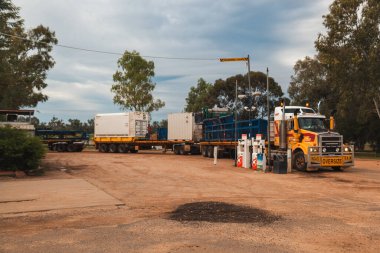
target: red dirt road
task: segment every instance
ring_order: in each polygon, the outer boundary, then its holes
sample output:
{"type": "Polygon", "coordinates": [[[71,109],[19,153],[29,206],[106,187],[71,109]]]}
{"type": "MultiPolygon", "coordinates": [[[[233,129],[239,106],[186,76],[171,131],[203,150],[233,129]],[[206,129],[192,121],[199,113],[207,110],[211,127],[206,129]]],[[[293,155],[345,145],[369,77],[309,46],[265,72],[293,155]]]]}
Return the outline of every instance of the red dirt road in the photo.
{"type": "Polygon", "coordinates": [[[164,154],[157,152],[143,152],[136,154],[107,154],[89,151],[78,153],[48,153],[43,164],[48,169],[44,176],[35,178],[11,179],[1,178],[0,182],[16,180],[31,180],[73,178],[83,179],[125,204],[121,206],[105,206],[0,215],[0,252],[7,252],[269,252],[380,252],[380,161],[356,160],[356,167],[343,172],[325,171],[313,173],[295,173],[283,175],[258,173],[250,170],[233,167],[233,161],[226,159],[218,160],[218,165],[213,165],[213,160],[197,156],[177,156],[170,153],[164,154]],[[192,222],[180,222],[169,219],[170,213],[180,205],[201,201],[223,202],[260,209],[280,218],[270,223],[233,223],[196,221],[192,222]]]}

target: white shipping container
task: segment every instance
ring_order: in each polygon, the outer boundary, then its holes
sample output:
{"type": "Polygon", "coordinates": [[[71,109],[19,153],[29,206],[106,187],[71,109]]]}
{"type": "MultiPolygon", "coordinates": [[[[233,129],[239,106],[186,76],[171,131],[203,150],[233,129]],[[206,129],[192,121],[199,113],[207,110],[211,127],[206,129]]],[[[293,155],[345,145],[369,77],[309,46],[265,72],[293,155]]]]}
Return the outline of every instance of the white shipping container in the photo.
{"type": "Polygon", "coordinates": [[[97,114],[95,117],[95,127],[94,136],[97,137],[146,137],[149,120],[149,114],[144,112],[126,112],[124,113],[117,113],[97,114]]]}
{"type": "Polygon", "coordinates": [[[194,117],[192,113],[173,113],[168,115],[168,140],[193,140],[194,132],[196,126],[194,117]]]}

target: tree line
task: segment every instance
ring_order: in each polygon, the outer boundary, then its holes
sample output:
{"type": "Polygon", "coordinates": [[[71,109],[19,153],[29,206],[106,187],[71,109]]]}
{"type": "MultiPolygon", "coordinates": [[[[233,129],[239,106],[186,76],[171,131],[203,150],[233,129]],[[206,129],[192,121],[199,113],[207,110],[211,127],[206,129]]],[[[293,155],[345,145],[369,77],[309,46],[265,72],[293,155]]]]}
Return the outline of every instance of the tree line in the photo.
{"type": "Polygon", "coordinates": [[[68,119],[67,123],[65,121],[54,116],[53,116],[51,120],[48,122],[41,122],[35,117],[32,118],[32,123],[35,127],[36,129],[47,130],[71,130],[82,131],[88,133],[93,133],[94,131],[94,119],[90,119],[86,121],[83,122],[78,119],[68,119]]]}
{"type": "MultiPolygon", "coordinates": [[[[336,110],[337,130],[344,135],[345,139],[353,142],[361,148],[368,142],[380,149],[380,72],[380,2],[376,0],[334,0],[329,9],[329,13],[323,17],[323,23],[327,31],[318,35],[315,41],[316,55],[306,57],[297,61],[294,66],[294,70],[288,90],[290,100],[285,97],[280,85],[270,76],[269,81],[270,111],[281,100],[285,100],[286,104],[305,105],[307,101],[314,109],[320,104],[320,112],[329,117],[331,110],[336,110]]],[[[48,70],[52,68],[55,62],[51,55],[52,49],[58,42],[54,32],[47,27],[41,25],[29,30],[24,29],[24,21],[19,15],[19,9],[9,0],[0,0],[0,7],[0,98],[0,109],[16,109],[24,107],[34,107],[40,102],[45,102],[49,98],[42,92],[47,86],[46,79],[48,70]]],[[[238,112],[240,118],[248,118],[248,113],[253,117],[266,117],[268,114],[266,106],[266,74],[261,72],[252,72],[248,74],[251,81],[252,90],[248,91],[248,75],[236,75],[210,83],[201,78],[189,91],[184,110],[190,112],[198,112],[204,108],[221,107],[238,112]],[[259,91],[263,95],[258,97],[248,96],[235,102],[236,93],[247,94],[253,91],[259,91]],[[236,82],[238,91],[235,91],[236,82]]],[[[109,88],[114,94],[113,102],[123,110],[132,110],[152,112],[165,106],[165,102],[154,98],[152,94],[156,85],[152,80],[154,76],[154,62],[145,60],[135,51],[126,51],[118,61],[118,68],[113,77],[114,84],[109,88]]],[[[66,127],[91,128],[91,120],[84,122],[72,118],[67,125],[54,117],[51,122],[38,124],[45,127],[66,127]]]]}
{"type": "Polygon", "coordinates": [[[323,17],[326,34],[318,34],[315,44],[315,48],[318,53],[314,56],[308,56],[296,62],[288,91],[293,104],[303,103],[307,101],[314,106],[321,100],[321,112],[328,115],[332,109],[336,109],[337,128],[346,140],[353,141],[358,147],[362,148],[366,142],[376,146],[380,151],[380,114],[375,109],[380,100],[380,0],[335,0],[330,6],[330,12],[323,17]]]}

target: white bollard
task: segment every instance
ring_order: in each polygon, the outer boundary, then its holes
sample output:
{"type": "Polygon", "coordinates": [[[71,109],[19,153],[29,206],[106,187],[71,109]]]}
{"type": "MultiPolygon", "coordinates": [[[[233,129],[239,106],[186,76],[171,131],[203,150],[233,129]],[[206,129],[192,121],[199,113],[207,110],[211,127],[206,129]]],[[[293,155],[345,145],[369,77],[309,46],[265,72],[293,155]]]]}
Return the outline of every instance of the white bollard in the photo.
{"type": "Polygon", "coordinates": [[[214,165],[218,164],[217,163],[218,148],[218,146],[214,146],[214,165]]]}

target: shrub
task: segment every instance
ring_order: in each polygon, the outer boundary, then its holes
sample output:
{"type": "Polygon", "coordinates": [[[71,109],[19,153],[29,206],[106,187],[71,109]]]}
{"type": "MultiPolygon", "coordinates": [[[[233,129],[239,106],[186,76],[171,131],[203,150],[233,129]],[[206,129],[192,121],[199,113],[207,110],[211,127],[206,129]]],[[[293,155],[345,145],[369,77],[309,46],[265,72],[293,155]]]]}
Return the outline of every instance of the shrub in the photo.
{"type": "Polygon", "coordinates": [[[30,136],[24,131],[7,127],[3,128],[0,128],[0,169],[7,170],[19,170],[28,171],[37,169],[43,156],[45,152],[44,148],[39,138],[30,136]]]}

